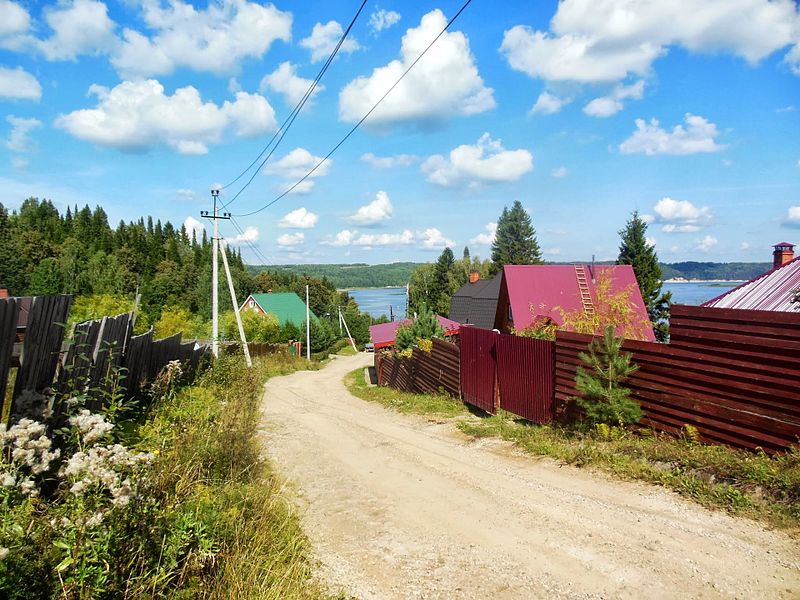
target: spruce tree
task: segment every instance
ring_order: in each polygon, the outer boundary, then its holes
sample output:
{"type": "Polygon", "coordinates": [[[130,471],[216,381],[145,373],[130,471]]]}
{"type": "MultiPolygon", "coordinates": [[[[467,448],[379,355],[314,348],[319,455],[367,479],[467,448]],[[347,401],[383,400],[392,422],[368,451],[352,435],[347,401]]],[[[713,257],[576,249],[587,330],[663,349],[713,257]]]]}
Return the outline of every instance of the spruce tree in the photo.
{"type": "Polygon", "coordinates": [[[625,228],[619,232],[621,238],[620,251],[616,264],[623,265],[629,265],[633,267],[640,290],[657,338],[661,341],[665,341],[668,336],[668,326],[669,310],[671,303],[671,292],[662,293],[662,272],[655,249],[646,241],[647,225],[635,210],[626,224],[625,228]]]}
{"type": "Polygon", "coordinates": [[[492,263],[491,274],[493,275],[500,271],[504,265],[521,265],[542,264],[541,251],[529,215],[517,199],[510,210],[505,206],[498,220],[495,240],[492,245],[492,263]]]}

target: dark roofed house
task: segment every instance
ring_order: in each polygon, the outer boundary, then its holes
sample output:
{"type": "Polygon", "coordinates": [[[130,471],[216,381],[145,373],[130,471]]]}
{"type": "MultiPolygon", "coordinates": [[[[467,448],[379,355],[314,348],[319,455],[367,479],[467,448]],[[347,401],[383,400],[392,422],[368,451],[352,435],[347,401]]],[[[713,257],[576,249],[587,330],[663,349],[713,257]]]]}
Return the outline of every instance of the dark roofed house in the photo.
{"type": "MultiPolygon", "coordinates": [[[[262,314],[270,314],[276,317],[279,324],[290,322],[301,329],[305,327],[306,315],[306,304],[298,295],[292,292],[286,293],[258,293],[250,295],[241,306],[239,310],[254,310],[262,314]]],[[[317,320],[317,316],[310,310],[310,316],[311,320],[317,320]]]]}
{"type": "Polygon", "coordinates": [[[752,280],[744,283],[704,303],[703,307],[760,310],[780,312],[800,312],[800,303],[797,299],[800,288],[800,257],[794,258],[794,244],[783,242],[774,246],[773,259],[773,268],[752,280]]]}
{"type": "Polygon", "coordinates": [[[610,279],[610,292],[614,294],[629,289],[629,299],[632,308],[631,325],[638,339],[654,341],[655,337],[632,267],[628,265],[615,265],[593,266],[577,264],[573,265],[506,265],[498,276],[491,280],[492,285],[484,288],[472,288],[478,283],[468,283],[456,292],[451,303],[451,318],[465,325],[467,318],[475,326],[509,332],[515,329],[520,330],[535,322],[549,320],[560,326],[564,324],[564,315],[578,311],[594,311],[597,303],[597,279],[606,274],[610,279]],[[488,317],[492,303],[495,308],[493,318],[488,317]]]}
{"type": "Polygon", "coordinates": [[[494,278],[482,280],[477,272],[472,272],[468,283],[463,286],[452,295],[449,317],[458,323],[473,325],[477,327],[488,329],[494,328],[496,319],[497,305],[502,277],[502,273],[498,273],[494,278]]]}

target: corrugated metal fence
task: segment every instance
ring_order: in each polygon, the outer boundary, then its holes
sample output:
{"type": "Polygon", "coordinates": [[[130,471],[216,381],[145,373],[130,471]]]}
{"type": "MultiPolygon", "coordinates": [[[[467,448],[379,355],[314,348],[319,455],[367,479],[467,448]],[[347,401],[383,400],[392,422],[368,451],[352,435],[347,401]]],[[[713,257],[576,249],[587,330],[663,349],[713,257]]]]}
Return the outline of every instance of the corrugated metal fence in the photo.
{"type": "Polygon", "coordinates": [[[467,403],[477,407],[491,414],[495,414],[497,407],[497,366],[496,343],[498,335],[494,331],[471,327],[462,327],[459,333],[459,342],[461,350],[460,379],[461,383],[462,399],[467,403]]]}
{"type": "Polygon", "coordinates": [[[389,354],[376,354],[375,358],[379,384],[403,391],[414,393],[429,393],[441,390],[455,397],[460,397],[459,375],[460,355],[458,345],[435,339],[430,353],[414,348],[411,358],[402,359],[389,354]]]}
{"type": "Polygon", "coordinates": [[[496,353],[497,357],[497,378],[499,389],[499,400],[501,408],[536,423],[549,423],[553,418],[554,356],[555,345],[552,341],[526,338],[509,335],[497,335],[496,353]]]}
{"type": "MultiPolygon", "coordinates": [[[[131,397],[155,377],[170,360],[182,360],[191,370],[196,369],[207,348],[191,342],[182,344],[180,334],[161,340],[153,340],[152,330],[140,336],[131,337],[132,328],[131,315],[125,314],[77,324],[67,348],[62,352],[65,335],[65,326],[72,300],[70,296],[44,296],[32,298],[25,328],[18,329],[20,298],[0,299],[0,414],[7,414],[12,421],[20,411],[19,400],[28,392],[47,396],[53,390],[59,400],[72,393],[85,393],[90,397],[87,407],[97,409],[113,394],[121,393],[131,397]],[[11,367],[17,367],[13,391],[7,398],[5,393],[11,367]],[[24,338],[21,344],[15,344],[18,334],[24,338]],[[11,407],[6,408],[5,401],[11,401],[11,407]]],[[[54,410],[59,413],[61,406],[55,405],[54,410]]]]}

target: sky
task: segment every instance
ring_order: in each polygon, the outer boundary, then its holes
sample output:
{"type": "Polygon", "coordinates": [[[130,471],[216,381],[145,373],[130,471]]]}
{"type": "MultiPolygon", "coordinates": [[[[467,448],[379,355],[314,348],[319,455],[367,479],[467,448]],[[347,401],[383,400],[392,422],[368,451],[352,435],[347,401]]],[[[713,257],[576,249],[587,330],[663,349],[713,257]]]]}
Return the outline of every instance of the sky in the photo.
{"type": "Polygon", "coordinates": [[[550,2],[474,0],[345,142],[325,162],[321,161],[385,94],[460,9],[463,2],[368,2],[320,83],[266,163],[233,181],[256,159],[308,89],[362,2],[354,0],[262,3],[245,0],[188,3],[180,0],[62,1],[0,0],[0,202],[13,210],[27,197],[49,198],[61,211],[72,205],[103,206],[112,224],[149,215],[197,230],[211,225],[199,212],[211,209],[210,189],[217,188],[234,221],[221,221],[221,234],[252,263],[376,263],[434,260],[446,246],[488,258],[499,214],[518,199],[529,212],[546,261],[608,260],[617,257],[620,229],[635,209],[648,221],[648,236],[662,261],[769,261],[775,242],[800,242],[800,14],[793,0],[569,0],[550,2]]]}

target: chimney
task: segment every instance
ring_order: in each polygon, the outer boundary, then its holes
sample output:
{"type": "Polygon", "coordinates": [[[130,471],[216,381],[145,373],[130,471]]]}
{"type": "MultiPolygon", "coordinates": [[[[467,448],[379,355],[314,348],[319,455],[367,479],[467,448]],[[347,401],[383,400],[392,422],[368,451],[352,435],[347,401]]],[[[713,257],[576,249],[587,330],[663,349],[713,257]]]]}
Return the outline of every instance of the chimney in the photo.
{"type": "Polygon", "coordinates": [[[7,298],[9,297],[9,294],[7,289],[5,288],[0,288],[0,299],[7,298]]]}
{"type": "Polygon", "coordinates": [[[773,268],[777,268],[793,260],[794,258],[794,245],[787,242],[782,242],[774,246],[773,259],[773,268]]]}
{"type": "Polygon", "coordinates": [[[471,271],[469,274],[469,283],[472,284],[476,283],[480,280],[480,276],[479,272],[475,271],[471,271]]]}

